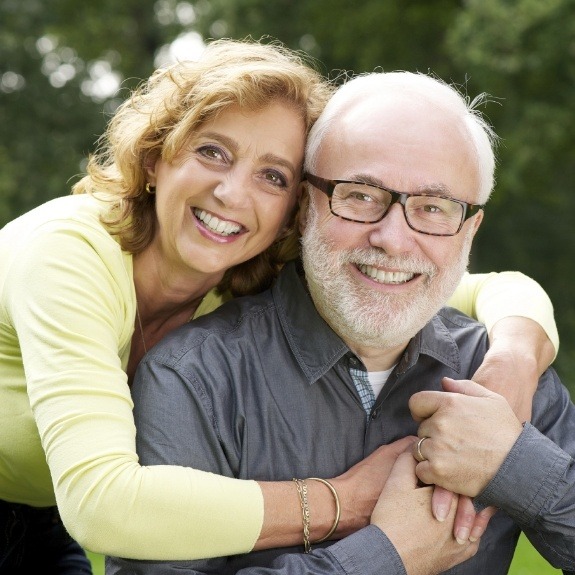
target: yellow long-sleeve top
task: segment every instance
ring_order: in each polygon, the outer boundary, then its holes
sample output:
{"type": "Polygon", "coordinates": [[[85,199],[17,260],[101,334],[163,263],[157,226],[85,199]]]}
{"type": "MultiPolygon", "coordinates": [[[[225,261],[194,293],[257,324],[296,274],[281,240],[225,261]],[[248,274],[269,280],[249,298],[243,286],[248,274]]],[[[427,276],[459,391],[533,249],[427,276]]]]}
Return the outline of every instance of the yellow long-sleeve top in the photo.
{"type": "MultiPolygon", "coordinates": [[[[189,559],[233,554],[250,551],[259,535],[263,519],[263,498],[257,483],[174,466],[140,467],[136,453],[132,402],[125,372],[137,312],[131,255],[124,252],[98,219],[106,205],[85,194],[55,199],[18,218],[0,230],[0,478],[0,499],[37,506],[58,505],[65,525],[78,543],[95,552],[141,559],[189,559]]],[[[520,273],[467,275],[452,302],[463,311],[477,314],[489,327],[502,317],[512,315],[528,316],[542,324],[557,348],[558,340],[551,303],[540,285],[520,273]]],[[[217,297],[212,293],[207,295],[196,315],[200,315],[220,305],[217,297]]]]}

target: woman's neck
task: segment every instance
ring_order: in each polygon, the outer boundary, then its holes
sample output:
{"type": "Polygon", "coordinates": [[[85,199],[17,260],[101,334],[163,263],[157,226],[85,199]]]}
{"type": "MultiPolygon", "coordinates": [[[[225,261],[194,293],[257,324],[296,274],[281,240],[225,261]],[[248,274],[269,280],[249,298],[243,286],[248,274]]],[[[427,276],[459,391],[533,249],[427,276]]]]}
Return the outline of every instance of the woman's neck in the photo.
{"type": "Polygon", "coordinates": [[[133,257],[133,274],[136,294],[137,310],[128,368],[128,376],[131,381],[137,365],[145,353],[170,332],[188,322],[193,316],[206,293],[221,281],[223,274],[212,274],[190,273],[186,275],[155,265],[154,260],[144,253],[133,257]]]}

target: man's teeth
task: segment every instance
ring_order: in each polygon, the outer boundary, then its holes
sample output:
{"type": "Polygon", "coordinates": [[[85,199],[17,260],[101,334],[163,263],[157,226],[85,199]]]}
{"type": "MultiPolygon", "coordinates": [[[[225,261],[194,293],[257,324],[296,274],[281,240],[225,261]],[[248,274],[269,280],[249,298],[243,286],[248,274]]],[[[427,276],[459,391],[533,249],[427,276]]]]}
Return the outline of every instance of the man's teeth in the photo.
{"type": "Polygon", "coordinates": [[[222,235],[230,235],[239,233],[242,227],[241,225],[221,220],[215,216],[202,210],[195,209],[194,213],[199,220],[200,220],[211,230],[222,235]]]}
{"type": "Polygon", "coordinates": [[[374,267],[366,265],[359,265],[358,267],[361,272],[380,283],[393,284],[397,284],[404,283],[411,280],[415,275],[414,273],[396,272],[386,272],[374,267]]]}

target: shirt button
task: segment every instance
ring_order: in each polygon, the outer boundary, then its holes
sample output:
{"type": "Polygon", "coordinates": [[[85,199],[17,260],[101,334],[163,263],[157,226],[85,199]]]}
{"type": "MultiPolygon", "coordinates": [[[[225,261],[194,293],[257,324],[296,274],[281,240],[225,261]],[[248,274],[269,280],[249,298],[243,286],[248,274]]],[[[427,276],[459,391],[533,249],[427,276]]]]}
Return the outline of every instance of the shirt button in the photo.
{"type": "Polygon", "coordinates": [[[351,365],[355,366],[359,363],[356,357],[350,357],[349,362],[351,365]]]}

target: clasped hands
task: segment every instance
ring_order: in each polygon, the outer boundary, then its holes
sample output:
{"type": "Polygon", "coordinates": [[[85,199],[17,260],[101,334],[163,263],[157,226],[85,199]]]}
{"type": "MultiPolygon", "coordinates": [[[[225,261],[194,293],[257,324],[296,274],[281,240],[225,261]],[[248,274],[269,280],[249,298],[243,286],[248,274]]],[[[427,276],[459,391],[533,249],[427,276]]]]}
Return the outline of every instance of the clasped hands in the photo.
{"type": "Polygon", "coordinates": [[[420,424],[418,431],[419,440],[412,445],[413,456],[418,462],[414,472],[423,484],[436,485],[432,500],[432,512],[438,520],[443,521],[448,513],[455,493],[460,494],[454,527],[454,535],[458,542],[475,541],[481,537],[496,509],[489,506],[476,514],[471,498],[481,493],[497,472],[522,430],[522,426],[505,398],[470,380],[456,380],[444,378],[442,382],[443,391],[424,391],[414,394],[410,400],[409,405],[412,415],[420,424]]]}

